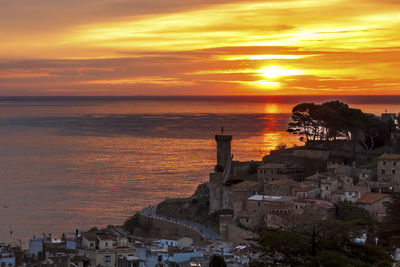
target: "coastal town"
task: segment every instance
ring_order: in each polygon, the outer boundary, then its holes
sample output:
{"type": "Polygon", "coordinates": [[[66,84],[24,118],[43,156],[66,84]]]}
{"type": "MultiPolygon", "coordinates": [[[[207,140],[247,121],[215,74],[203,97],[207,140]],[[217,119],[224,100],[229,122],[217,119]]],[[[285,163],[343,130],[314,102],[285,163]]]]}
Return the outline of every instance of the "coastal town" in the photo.
{"type": "MultiPolygon", "coordinates": [[[[235,161],[231,147],[234,136],[221,133],[215,136],[217,159],[214,171],[210,173],[208,183],[200,185],[193,196],[186,199],[168,199],[158,205],[148,207],[137,213],[120,226],[109,226],[104,229],[93,228],[87,231],[78,230],[55,237],[50,234],[34,235],[29,241],[29,248],[23,248],[16,242],[8,244],[0,243],[0,267],[28,266],[49,267],[57,266],[154,267],[169,266],[196,267],[211,266],[211,262],[221,258],[229,267],[256,266],[269,266],[266,262],[278,260],[284,257],[284,253],[265,259],[265,253],[256,248],[260,238],[260,229],[277,229],[288,232],[307,229],[311,226],[314,232],[318,224],[337,219],[344,211],[361,211],[378,223],[384,221],[388,214],[387,206],[394,201],[393,196],[400,192],[400,153],[394,148],[399,137],[397,131],[390,135],[390,142],[366,153],[362,147],[351,147],[342,140],[325,143],[311,140],[302,146],[288,148],[283,144],[259,161],[241,162],[235,161]],[[261,260],[264,265],[250,265],[261,260]],[[361,156],[351,156],[355,152],[361,156]]],[[[369,228],[361,226],[351,234],[351,242],[358,244],[367,244],[371,238],[369,228]]],[[[394,265],[400,260],[400,249],[395,248],[391,256],[394,265]]],[[[382,120],[389,118],[396,122],[396,114],[385,113],[378,118],[382,120]]],[[[380,238],[374,236],[372,243],[378,246],[381,242],[380,238]]],[[[280,266],[291,266],[285,262],[280,266]]]]}

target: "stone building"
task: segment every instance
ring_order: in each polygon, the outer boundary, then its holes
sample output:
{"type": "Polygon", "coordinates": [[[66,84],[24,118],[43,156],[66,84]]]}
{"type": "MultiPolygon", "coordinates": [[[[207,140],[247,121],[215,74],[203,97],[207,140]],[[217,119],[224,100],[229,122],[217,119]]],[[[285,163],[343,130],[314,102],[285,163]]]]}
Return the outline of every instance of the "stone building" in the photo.
{"type": "Polygon", "coordinates": [[[248,228],[253,229],[260,226],[267,226],[268,216],[272,216],[274,214],[290,214],[294,212],[293,197],[259,195],[255,195],[248,198],[246,205],[246,210],[242,211],[239,215],[239,223],[248,228]]]}
{"type": "Polygon", "coordinates": [[[259,182],[267,182],[277,180],[293,178],[303,171],[302,170],[298,168],[293,166],[289,166],[285,164],[275,163],[265,163],[258,167],[257,172],[257,177],[259,182]]]}
{"type": "Polygon", "coordinates": [[[254,195],[260,194],[262,191],[262,186],[260,183],[253,181],[242,181],[242,182],[232,185],[232,203],[235,219],[236,219],[238,214],[243,210],[246,209],[246,202],[248,198],[254,195]]]}
{"type": "Polygon", "coordinates": [[[339,189],[339,180],[335,178],[327,176],[328,177],[324,177],[320,180],[321,198],[324,199],[328,199],[328,200],[332,199],[332,192],[337,191],[335,190],[339,189]]]}
{"type": "Polygon", "coordinates": [[[386,194],[376,193],[365,193],[361,198],[356,201],[356,204],[360,207],[364,208],[366,210],[373,216],[380,220],[382,220],[386,215],[386,203],[392,201],[390,195],[386,194]]]}
{"type": "Polygon", "coordinates": [[[378,182],[382,183],[386,183],[386,186],[391,187],[392,187],[394,191],[400,191],[400,154],[384,154],[378,158],[377,166],[377,170],[378,182]]]}
{"type": "Polygon", "coordinates": [[[360,168],[362,169],[356,169],[355,175],[358,179],[358,183],[361,183],[376,180],[376,175],[377,177],[376,170],[372,169],[360,168]]]}
{"type": "Polygon", "coordinates": [[[321,219],[326,219],[333,218],[335,215],[336,209],[334,205],[334,204],[329,201],[320,199],[310,199],[298,198],[293,201],[294,205],[294,214],[301,214],[318,215],[320,220],[321,219]]]}
{"type": "Polygon", "coordinates": [[[217,143],[217,164],[213,173],[210,173],[209,185],[210,191],[210,213],[212,213],[222,209],[232,209],[232,192],[231,187],[225,185],[229,181],[232,164],[231,145],[232,135],[216,135],[215,139],[217,143]]]}
{"type": "Polygon", "coordinates": [[[333,192],[332,193],[332,202],[337,203],[340,201],[345,201],[343,200],[349,201],[354,203],[355,202],[359,199],[365,194],[369,192],[369,187],[367,186],[346,186],[333,192]]]}
{"type": "Polygon", "coordinates": [[[264,185],[264,194],[266,195],[279,196],[292,196],[292,188],[298,183],[290,179],[280,179],[278,180],[268,181],[264,182],[263,187],[264,185]]]}
{"type": "Polygon", "coordinates": [[[342,175],[351,176],[353,172],[353,168],[350,166],[342,164],[332,163],[328,163],[327,167],[328,173],[335,176],[338,175],[342,175]]]}
{"type": "Polygon", "coordinates": [[[292,196],[294,196],[298,198],[321,198],[321,191],[319,186],[317,185],[320,183],[313,181],[305,181],[298,183],[292,187],[292,196]]]}
{"type": "Polygon", "coordinates": [[[106,249],[110,249],[114,248],[114,244],[113,237],[107,233],[105,232],[85,232],[87,233],[83,233],[81,243],[83,248],[92,249],[99,249],[101,250],[106,249]]]}

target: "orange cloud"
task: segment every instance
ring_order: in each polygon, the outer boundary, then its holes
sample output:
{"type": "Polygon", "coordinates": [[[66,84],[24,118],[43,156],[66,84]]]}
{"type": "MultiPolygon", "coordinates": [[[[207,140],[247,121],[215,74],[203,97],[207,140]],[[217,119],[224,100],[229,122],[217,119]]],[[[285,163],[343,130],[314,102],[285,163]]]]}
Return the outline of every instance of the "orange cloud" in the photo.
{"type": "Polygon", "coordinates": [[[335,0],[238,1],[228,0],[219,1],[175,0],[168,2],[157,0],[151,2],[141,0],[125,1],[99,0],[85,2],[60,0],[35,3],[15,3],[11,1],[0,10],[0,24],[5,30],[0,33],[0,93],[5,95],[24,94],[24,90],[30,94],[45,94],[57,92],[69,94],[186,94],[194,95],[207,94],[399,94],[400,42],[397,37],[400,27],[400,6],[396,1],[360,0],[351,1],[335,0]]]}

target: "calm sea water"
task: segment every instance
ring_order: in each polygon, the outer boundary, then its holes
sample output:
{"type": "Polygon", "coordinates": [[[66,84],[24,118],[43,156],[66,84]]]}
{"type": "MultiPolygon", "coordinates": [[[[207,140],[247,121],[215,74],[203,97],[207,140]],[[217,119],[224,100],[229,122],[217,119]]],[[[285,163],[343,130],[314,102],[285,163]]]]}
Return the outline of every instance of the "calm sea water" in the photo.
{"type": "Polygon", "coordinates": [[[0,98],[0,241],[14,241],[20,239],[24,245],[33,234],[73,232],[76,228],[84,230],[94,226],[101,227],[111,224],[120,224],[133,213],[149,205],[158,203],[167,197],[185,197],[191,195],[198,184],[208,180],[208,173],[214,168],[216,157],[214,135],[224,126],[224,133],[233,135],[232,150],[236,160],[259,160],[281,142],[291,145],[298,143],[298,139],[285,132],[292,108],[296,103],[308,101],[320,102],[337,98],[365,111],[378,114],[384,112],[400,112],[400,97],[337,97],[121,97],[106,98],[100,97],[0,98]]]}

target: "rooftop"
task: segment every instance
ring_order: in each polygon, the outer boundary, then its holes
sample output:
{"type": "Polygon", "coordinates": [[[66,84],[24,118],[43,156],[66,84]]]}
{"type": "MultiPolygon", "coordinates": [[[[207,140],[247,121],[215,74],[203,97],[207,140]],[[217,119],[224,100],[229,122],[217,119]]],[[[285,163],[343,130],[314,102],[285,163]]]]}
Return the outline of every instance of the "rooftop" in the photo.
{"type": "Polygon", "coordinates": [[[328,164],[327,168],[330,169],[335,169],[343,167],[350,167],[348,166],[343,164],[333,163],[332,164],[328,164]]]}
{"type": "Polygon", "coordinates": [[[367,204],[371,204],[379,201],[387,197],[389,197],[390,196],[386,194],[376,193],[365,193],[361,198],[357,200],[357,203],[367,204]]]}
{"type": "Polygon", "coordinates": [[[325,208],[334,208],[334,204],[329,201],[320,199],[310,199],[298,198],[294,200],[294,202],[301,203],[313,203],[317,206],[325,208]]]}
{"type": "Polygon", "coordinates": [[[400,160],[400,154],[386,153],[382,155],[378,158],[381,160],[400,160]]]}
{"type": "Polygon", "coordinates": [[[262,164],[259,168],[266,169],[278,169],[286,167],[286,165],[285,164],[273,163],[264,163],[266,164],[262,164]]]}
{"type": "Polygon", "coordinates": [[[287,179],[277,179],[279,180],[270,181],[266,182],[266,184],[279,185],[286,184],[291,183],[289,184],[293,183],[293,180],[287,179]]]}
{"type": "Polygon", "coordinates": [[[245,180],[247,181],[243,181],[239,183],[233,185],[232,188],[237,189],[247,189],[251,187],[255,186],[259,184],[260,183],[255,181],[251,181],[245,180]]]}
{"type": "Polygon", "coordinates": [[[97,237],[95,233],[89,232],[85,232],[87,233],[83,233],[83,237],[85,238],[89,241],[95,241],[93,242],[97,241],[97,237]]]}

